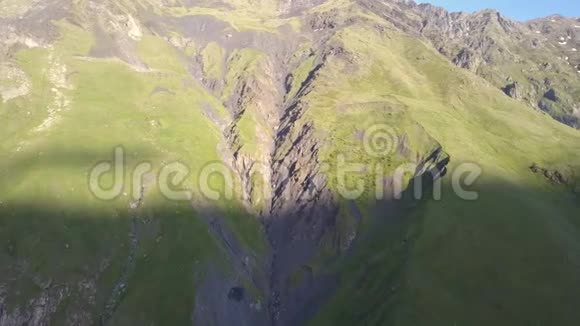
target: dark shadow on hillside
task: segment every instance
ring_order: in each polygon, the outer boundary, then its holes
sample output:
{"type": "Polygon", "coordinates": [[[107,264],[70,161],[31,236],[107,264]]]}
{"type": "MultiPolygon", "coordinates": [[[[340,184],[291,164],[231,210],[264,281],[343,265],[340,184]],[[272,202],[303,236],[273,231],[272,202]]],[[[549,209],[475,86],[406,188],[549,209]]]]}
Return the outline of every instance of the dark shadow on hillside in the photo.
{"type": "Polygon", "coordinates": [[[287,227],[291,232],[280,238],[291,245],[275,244],[276,249],[298,253],[274,252],[289,259],[270,266],[273,257],[260,257],[237,238],[239,231],[231,228],[224,213],[210,204],[191,210],[189,204],[169,203],[156,207],[146,204],[136,212],[124,206],[64,205],[48,202],[3,202],[0,208],[0,320],[18,321],[45,320],[57,325],[72,321],[81,324],[99,324],[131,256],[133,233],[138,241],[134,265],[120,287],[122,291],[106,324],[173,324],[206,323],[250,325],[287,325],[302,324],[316,316],[338,325],[391,323],[395,312],[408,306],[420,312],[430,308],[439,312],[435,315],[423,314],[417,318],[437,324],[459,319],[467,323],[486,319],[496,323],[515,324],[536,320],[551,324],[566,325],[580,317],[577,308],[580,296],[580,195],[564,187],[546,185],[544,189],[519,188],[503,182],[476,185],[481,198],[472,202],[459,200],[445,181],[442,201],[433,201],[431,191],[426,191],[422,200],[412,199],[414,189],[408,189],[401,201],[368,202],[371,208],[353,207],[350,214],[373,213],[358,225],[351,245],[344,246],[345,231],[337,214],[341,202],[316,203],[313,210],[305,211],[299,207],[283,216],[264,216],[274,228],[287,227]],[[278,280],[285,279],[284,284],[276,286],[280,300],[269,296],[272,268],[278,269],[278,280]],[[278,322],[272,322],[268,304],[277,304],[284,315],[278,322]],[[428,285],[415,285],[417,275],[423,274],[428,285]],[[464,306],[445,299],[453,294],[464,306]],[[136,213],[139,222],[132,223],[136,213]]]}

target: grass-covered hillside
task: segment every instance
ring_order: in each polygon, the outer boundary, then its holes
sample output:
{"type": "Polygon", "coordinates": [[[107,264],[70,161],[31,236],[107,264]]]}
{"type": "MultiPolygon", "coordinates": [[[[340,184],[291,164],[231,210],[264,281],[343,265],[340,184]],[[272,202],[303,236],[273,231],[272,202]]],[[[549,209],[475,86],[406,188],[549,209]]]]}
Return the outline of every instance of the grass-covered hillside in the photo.
{"type": "Polygon", "coordinates": [[[580,316],[576,308],[580,303],[580,131],[553,119],[549,114],[505,94],[494,81],[457,66],[433,46],[434,40],[415,31],[419,6],[388,1],[375,8],[364,1],[190,1],[118,0],[0,1],[0,325],[355,325],[574,325],[580,316]],[[107,173],[96,182],[110,189],[123,180],[118,196],[106,201],[93,190],[95,168],[113,160],[122,152],[123,175],[107,173]],[[478,196],[469,200],[457,193],[457,183],[478,196]],[[369,132],[380,129],[387,135],[369,144],[369,132]],[[167,191],[186,190],[190,196],[168,199],[167,191]],[[424,180],[422,198],[415,200],[416,180],[424,180]],[[460,176],[479,171],[473,183],[460,176]],[[359,184],[363,190],[354,196],[344,196],[359,184]],[[344,164],[357,166],[345,175],[344,164]],[[406,9],[410,21],[396,13],[406,9]]]}

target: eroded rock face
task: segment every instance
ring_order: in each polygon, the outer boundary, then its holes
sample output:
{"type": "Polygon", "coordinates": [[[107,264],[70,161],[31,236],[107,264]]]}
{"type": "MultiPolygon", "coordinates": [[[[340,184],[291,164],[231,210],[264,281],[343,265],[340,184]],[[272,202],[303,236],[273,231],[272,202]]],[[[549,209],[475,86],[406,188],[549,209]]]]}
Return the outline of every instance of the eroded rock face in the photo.
{"type": "Polygon", "coordinates": [[[88,9],[95,13],[90,20],[83,23],[94,30],[95,38],[95,43],[89,54],[91,57],[104,58],[119,58],[139,71],[147,71],[146,65],[142,62],[137,53],[137,44],[141,40],[143,33],[140,21],[136,17],[129,13],[125,13],[118,8],[106,2],[89,2],[88,9]]]}
{"type": "Polygon", "coordinates": [[[559,15],[554,15],[543,18],[535,19],[525,23],[531,32],[535,33],[538,39],[543,41],[543,43],[549,45],[557,52],[559,57],[573,67],[580,63],[580,28],[580,24],[577,19],[564,17],[559,15]]]}
{"type": "Polygon", "coordinates": [[[18,307],[11,309],[5,306],[6,304],[6,300],[4,291],[7,291],[0,286],[0,324],[13,326],[28,325],[33,325],[37,326],[44,325],[48,325],[52,314],[54,314],[64,296],[64,292],[57,291],[58,293],[49,294],[49,291],[45,291],[38,297],[29,301],[25,307],[18,307]]]}
{"type": "Polygon", "coordinates": [[[4,59],[11,54],[13,49],[20,47],[34,48],[47,45],[55,41],[58,36],[58,28],[51,22],[72,17],[72,9],[70,0],[55,0],[39,1],[35,0],[25,1],[17,1],[9,0],[0,10],[0,59],[4,59]]]}
{"type": "Polygon", "coordinates": [[[556,102],[559,100],[559,97],[558,97],[555,89],[551,88],[544,94],[544,98],[545,98],[551,101],[556,102]]]}
{"type": "Polygon", "coordinates": [[[569,186],[574,186],[575,179],[574,181],[575,176],[573,171],[570,167],[548,168],[543,167],[533,163],[530,167],[530,169],[533,173],[541,175],[547,179],[551,183],[556,185],[569,186]]]}
{"type": "Polygon", "coordinates": [[[65,316],[64,325],[84,325],[92,323],[95,317],[92,312],[97,303],[95,298],[97,294],[95,280],[88,279],[80,281],[74,285],[55,284],[50,280],[42,284],[37,280],[33,280],[34,284],[38,287],[39,291],[34,297],[23,303],[14,303],[14,296],[17,291],[9,284],[0,284],[0,325],[11,326],[44,326],[53,324],[55,314],[60,310],[62,315],[65,316]],[[65,305],[64,302],[74,296],[76,301],[65,305]]]}
{"type": "Polygon", "coordinates": [[[519,84],[516,82],[514,82],[507,85],[502,89],[506,95],[516,99],[520,99],[521,97],[521,95],[519,89],[519,84]]]}

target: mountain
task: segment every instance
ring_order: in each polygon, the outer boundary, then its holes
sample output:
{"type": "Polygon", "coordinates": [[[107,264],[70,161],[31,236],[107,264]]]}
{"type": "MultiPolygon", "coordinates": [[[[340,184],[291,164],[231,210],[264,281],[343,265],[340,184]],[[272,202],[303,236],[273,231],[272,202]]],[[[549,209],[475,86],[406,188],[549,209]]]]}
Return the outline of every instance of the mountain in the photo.
{"type": "Polygon", "coordinates": [[[506,95],[519,100],[534,108],[546,112],[559,121],[578,129],[580,125],[580,109],[578,105],[580,93],[580,62],[578,57],[580,21],[576,19],[554,16],[523,23],[512,21],[494,10],[484,10],[471,14],[459,12],[450,13],[441,8],[426,4],[417,5],[409,2],[381,2],[369,1],[367,5],[372,11],[404,30],[424,37],[429,40],[436,49],[458,66],[470,70],[502,90],[506,95]]]}
{"type": "Polygon", "coordinates": [[[452,14],[434,6],[406,1],[148,0],[3,0],[0,7],[0,187],[0,325],[332,325],[521,325],[538,324],[575,325],[580,315],[580,146],[577,57],[571,54],[577,38],[573,19],[555,17],[523,23],[513,22],[494,11],[452,14]]]}

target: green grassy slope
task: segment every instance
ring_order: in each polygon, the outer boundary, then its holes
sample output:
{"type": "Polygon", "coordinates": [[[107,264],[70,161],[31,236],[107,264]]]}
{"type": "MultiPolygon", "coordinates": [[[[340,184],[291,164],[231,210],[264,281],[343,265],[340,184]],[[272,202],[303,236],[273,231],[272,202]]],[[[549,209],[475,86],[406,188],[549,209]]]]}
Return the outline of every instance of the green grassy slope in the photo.
{"type": "MultiPolygon", "coordinates": [[[[150,68],[148,72],[139,72],[120,60],[87,58],[93,40],[91,34],[67,23],[59,23],[61,36],[52,48],[19,51],[14,61],[28,74],[32,85],[30,95],[0,104],[0,119],[6,123],[0,134],[2,151],[0,163],[0,264],[4,281],[15,278],[8,289],[8,310],[25,305],[44,291],[42,282],[49,282],[71,293],[52,318],[54,323],[65,323],[64,317],[76,311],[88,311],[97,321],[127,261],[131,239],[132,170],[140,162],[150,162],[157,173],[162,164],[177,161],[184,162],[192,170],[182,187],[196,192],[198,174],[207,163],[219,160],[217,146],[222,134],[201,112],[201,102],[216,101],[200,88],[187,86],[184,82],[193,83],[177,53],[161,39],[150,36],[143,39],[139,47],[139,56],[150,68]],[[127,167],[123,195],[114,201],[103,201],[95,198],[88,188],[89,169],[104,160],[113,160],[113,149],[121,145],[126,153],[127,167]],[[86,301],[86,293],[74,287],[76,282],[85,282],[95,299],[86,301]]],[[[229,269],[215,239],[210,236],[207,226],[188,202],[171,202],[161,196],[153,184],[146,189],[143,207],[139,209],[139,244],[131,280],[112,323],[117,324],[138,323],[181,324],[190,320],[196,284],[206,273],[204,265],[211,262],[229,269]]],[[[231,224],[248,246],[264,252],[265,245],[257,221],[252,217],[237,212],[236,222],[231,224]]],[[[236,203],[224,203],[215,208],[231,211],[236,203]]]]}
{"type": "MultiPolygon", "coordinates": [[[[296,100],[306,109],[294,124],[312,125],[320,150],[320,160],[332,165],[340,154],[353,163],[383,164],[388,175],[401,164],[422,159],[438,146],[451,158],[448,175],[443,178],[443,200],[402,201],[395,217],[370,199],[376,178],[367,174],[365,195],[356,201],[363,218],[354,246],[337,260],[328,260],[356,226],[348,201],[339,199],[338,233],[342,238],[322,239],[320,252],[309,265],[315,276],[331,272],[340,280],[312,315],[311,325],[484,325],[574,324],[579,316],[576,308],[580,302],[580,198],[567,186],[551,184],[544,176],[530,172],[532,163],[548,168],[567,168],[580,177],[580,133],[503,95],[498,89],[467,71],[455,67],[421,39],[403,33],[347,1],[325,4],[310,11],[319,14],[337,8],[358,19],[315,43],[313,34],[298,39],[289,86],[280,102],[248,103],[238,125],[242,155],[252,158],[270,157],[270,141],[279,130],[270,131],[263,111],[296,100]],[[370,157],[361,146],[360,133],[376,124],[389,126],[406,145],[406,153],[393,153],[386,157],[370,157]],[[475,163],[484,173],[470,189],[480,193],[477,201],[463,201],[452,192],[452,172],[465,162],[475,163]],[[313,47],[332,45],[334,51],[315,72],[322,49],[305,52],[313,47]]],[[[218,213],[246,251],[266,266],[271,250],[259,220],[246,210],[241,200],[174,202],[165,199],[153,184],[144,188],[142,206],[132,211],[130,172],[141,162],[150,162],[156,172],[168,162],[180,161],[191,169],[183,185],[201,199],[198,187],[201,172],[208,163],[224,160],[226,136],[205,110],[209,103],[218,117],[230,123],[226,104],[240,83],[251,80],[266,93],[279,91],[265,71],[279,69],[268,54],[253,48],[231,50],[215,42],[198,43],[183,51],[149,30],[136,43],[136,55],[146,68],[115,58],[95,58],[89,52],[98,41],[93,32],[66,21],[54,22],[60,36],[52,46],[19,49],[9,61],[24,71],[31,84],[30,94],[0,103],[0,265],[0,296],[6,294],[8,311],[25,306],[48,289],[62,291],[64,298],[49,320],[62,325],[76,312],[79,324],[97,323],[129,265],[129,278],[108,322],[119,325],[134,324],[178,325],[191,323],[198,287],[211,266],[218,266],[224,274],[249,288],[248,293],[266,307],[268,298],[241,273],[207,223],[206,212],[218,213]],[[110,202],[95,199],[87,186],[89,169],[103,160],[112,160],[114,147],[124,147],[128,170],[122,196],[110,202]],[[204,81],[223,81],[222,90],[213,92],[204,81]],[[201,80],[193,76],[195,59],[201,64],[201,80]],[[140,241],[133,249],[135,233],[140,241]]],[[[235,11],[210,6],[161,8],[156,1],[122,1],[117,5],[131,9],[137,3],[145,3],[152,12],[179,16],[206,15],[231,23],[236,31],[281,34],[279,27],[288,24],[297,32],[309,19],[279,18],[272,2],[249,3],[232,1],[235,11]]],[[[302,265],[288,282],[298,285],[305,276],[302,265]]],[[[336,175],[327,174],[332,193],[338,194],[336,175]]],[[[211,184],[223,191],[223,182],[214,179],[211,184]]],[[[288,139],[300,138],[298,127],[288,139]]],[[[295,143],[281,143],[289,151],[295,143]]]]}
{"type": "MultiPolygon", "coordinates": [[[[453,66],[421,41],[397,33],[381,36],[366,27],[353,27],[339,36],[345,48],[366,58],[364,68],[357,72],[352,81],[341,79],[341,85],[350,86],[345,93],[333,93],[332,104],[325,106],[332,110],[338,103],[387,99],[398,104],[437,141],[451,157],[450,172],[443,182],[443,201],[427,200],[417,208],[412,203],[404,221],[384,222],[383,227],[357,246],[355,253],[341,264],[341,288],[310,324],[421,325],[476,325],[573,324],[576,318],[575,307],[580,301],[578,267],[580,251],[580,202],[569,188],[551,185],[546,179],[530,172],[529,168],[533,162],[545,165],[563,162],[578,170],[580,159],[580,136],[577,131],[553,121],[546,115],[530,110],[505,96],[485,82],[453,66]],[[472,189],[479,192],[479,200],[466,202],[453,194],[450,175],[462,162],[473,162],[482,168],[483,175],[472,189]]],[[[346,121],[339,115],[335,121],[344,129],[346,121]]],[[[329,68],[331,80],[338,80],[329,68]]],[[[381,121],[382,117],[374,115],[374,121],[381,121]]]]}

